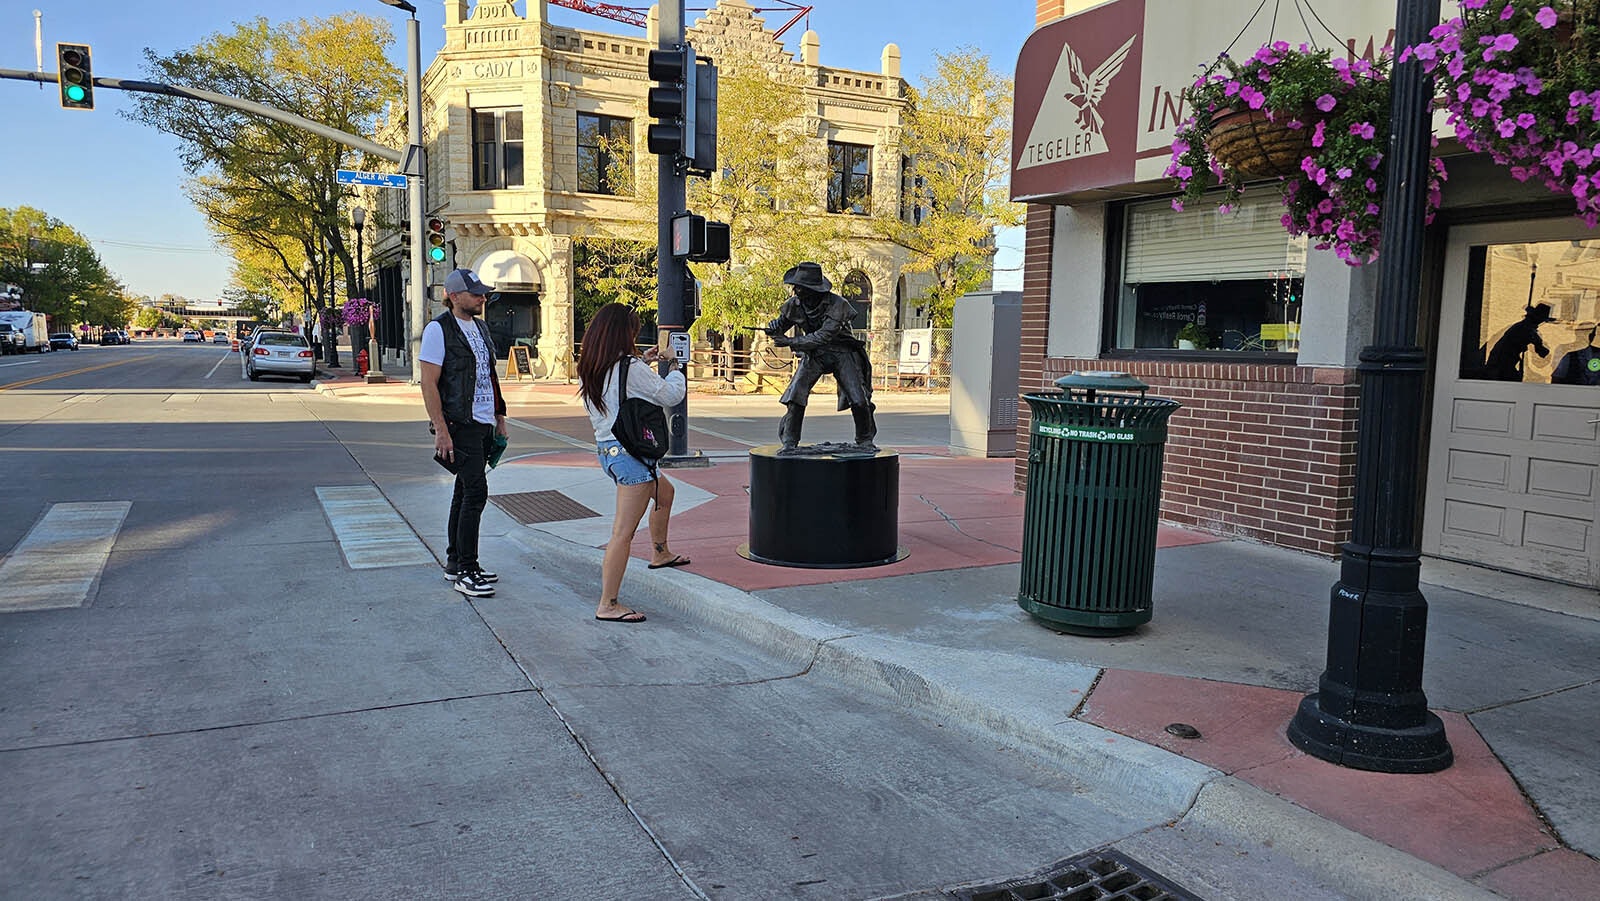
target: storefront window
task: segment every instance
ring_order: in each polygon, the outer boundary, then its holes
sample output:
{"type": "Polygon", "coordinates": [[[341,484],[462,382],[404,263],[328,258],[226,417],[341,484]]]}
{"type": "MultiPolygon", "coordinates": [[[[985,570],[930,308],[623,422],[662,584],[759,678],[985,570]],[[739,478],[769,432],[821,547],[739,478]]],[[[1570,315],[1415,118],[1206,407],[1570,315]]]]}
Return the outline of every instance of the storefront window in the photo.
{"type": "Polygon", "coordinates": [[[1600,240],[1573,240],[1536,243],[1518,243],[1475,246],[1469,250],[1460,379],[1600,386],[1600,339],[1595,335],[1600,312],[1600,240]]]}
{"type": "Polygon", "coordinates": [[[1204,206],[1177,212],[1168,200],[1131,204],[1124,208],[1123,259],[1115,327],[1115,346],[1124,349],[1168,349],[1245,353],[1290,353],[1298,351],[1307,239],[1290,237],[1281,224],[1281,204],[1275,193],[1247,194],[1231,213],[1204,206]]]}

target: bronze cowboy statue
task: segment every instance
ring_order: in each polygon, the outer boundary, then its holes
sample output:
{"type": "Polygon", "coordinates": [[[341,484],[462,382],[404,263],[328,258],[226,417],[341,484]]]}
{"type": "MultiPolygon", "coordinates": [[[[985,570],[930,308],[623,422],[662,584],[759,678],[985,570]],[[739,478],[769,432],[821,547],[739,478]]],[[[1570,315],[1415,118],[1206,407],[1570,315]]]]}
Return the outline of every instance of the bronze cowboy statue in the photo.
{"type": "Polygon", "coordinates": [[[817,262],[802,262],[785,272],[784,283],[792,288],[792,296],[764,331],[773,337],[775,345],[791,348],[799,358],[797,369],[781,400],[787,410],[779,424],[780,456],[808,452],[833,452],[841,447],[823,444],[801,450],[799,443],[804,415],[810,392],[820,376],[832,373],[837,384],[838,410],[851,409],[855,424],[855,444],[846,448],[856,452],[876,452],[874,406],[871,399],[871,365],[864,344],[853,335],[850,325],[855,310],[850,301],[835,293],[817,262]]]}

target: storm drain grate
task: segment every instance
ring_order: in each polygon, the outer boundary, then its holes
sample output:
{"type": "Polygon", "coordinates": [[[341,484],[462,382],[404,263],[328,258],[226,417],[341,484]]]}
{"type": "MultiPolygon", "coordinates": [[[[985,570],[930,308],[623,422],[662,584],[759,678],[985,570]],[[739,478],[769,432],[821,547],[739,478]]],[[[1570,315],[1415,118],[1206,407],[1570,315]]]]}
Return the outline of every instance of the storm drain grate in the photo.
{"type": "Polygon", "coordinates": [[[1185,890],[1118,851],[1106,849],[1086,853],[1067,859],[1031,876],[988,885],[951,891],[950,896],[960,901],[1116,901],[1202,901],[1199,897],[1185,890]]]}
{"type": "Polygon", "coordinates": [[[549,490],[491,496],[490,501],[520,523],[526,525],[599,517],[599,513],[555,490],[549,490]]]}

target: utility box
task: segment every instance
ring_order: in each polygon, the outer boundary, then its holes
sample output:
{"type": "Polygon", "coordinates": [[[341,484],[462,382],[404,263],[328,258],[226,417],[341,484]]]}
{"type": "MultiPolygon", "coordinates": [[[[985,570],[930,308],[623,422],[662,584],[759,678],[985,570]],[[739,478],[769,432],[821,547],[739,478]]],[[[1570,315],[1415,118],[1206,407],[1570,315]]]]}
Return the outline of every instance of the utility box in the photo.
{"type": "Polygon", "coordinates": [[[950,450],[952,454],[983,457],[1002,457],[1015,455],[1018,408],[1021,319],[1021,292],[972,292],[955,303],[950,374],[950,450]]]}

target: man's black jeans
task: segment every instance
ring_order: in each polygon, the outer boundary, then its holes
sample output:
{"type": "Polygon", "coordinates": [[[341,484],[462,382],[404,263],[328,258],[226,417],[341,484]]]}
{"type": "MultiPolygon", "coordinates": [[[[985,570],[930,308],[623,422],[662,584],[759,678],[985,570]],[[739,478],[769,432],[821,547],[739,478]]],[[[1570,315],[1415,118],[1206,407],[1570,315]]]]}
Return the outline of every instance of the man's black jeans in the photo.
{"type": "Polygon", "coordinates": [[[462,572],[478,567],[479,538],[481,518],[488,496],[486,473],[487,457],[493,446],[494,426],[477,422],[461,423],[449,421],[448,426],[454,447],[454,459],[458,467],[448,522],[447,566],[453,571],[462,572]]]}

